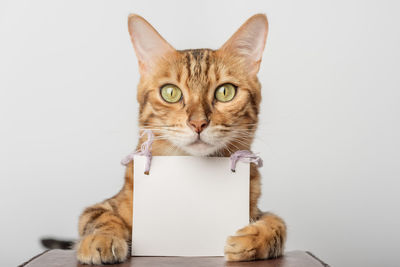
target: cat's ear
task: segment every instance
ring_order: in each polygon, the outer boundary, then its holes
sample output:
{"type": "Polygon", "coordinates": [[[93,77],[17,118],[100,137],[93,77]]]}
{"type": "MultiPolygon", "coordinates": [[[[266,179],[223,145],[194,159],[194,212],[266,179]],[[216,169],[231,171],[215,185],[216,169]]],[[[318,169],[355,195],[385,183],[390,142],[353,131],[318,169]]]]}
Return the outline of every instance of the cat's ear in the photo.
{"type": "Polygon", "coordinates": [[[262,14],[256,14],[247,20],[232,36],[220,49],[222,52],[227,53],[234,54],[244,59],[248,67],[249,72],[253,74],[257,74],[261,61],[267,37],[268,31],[268,21],[266,15],[262,14]]]}
{"type": "Polygon", "coordinates": [[[176,51],[145,19],[140,16],[135,14],[131,14],[128,18],[128,27],[131,38],[137,57],[139,61],[139,69],[141,74],[144,74],[150,70],[157,62],[161,58],[165,57],[172,52],[176,51]]]}

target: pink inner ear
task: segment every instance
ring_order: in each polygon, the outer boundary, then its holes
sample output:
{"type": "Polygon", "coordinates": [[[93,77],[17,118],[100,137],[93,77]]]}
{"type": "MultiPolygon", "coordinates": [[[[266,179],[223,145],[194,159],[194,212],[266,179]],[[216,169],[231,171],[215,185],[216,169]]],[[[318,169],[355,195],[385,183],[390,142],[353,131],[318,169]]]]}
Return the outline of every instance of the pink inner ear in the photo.
{"type": "Polygon", "coordinates": [[[140,67],[148,68],[160,58],[171,52],[176,51],[154,28],[143,18],[137,15],[130,15],[128,21],[128,25],[129,31],[131,38],[135,51],[138,58],[140,67]]]}

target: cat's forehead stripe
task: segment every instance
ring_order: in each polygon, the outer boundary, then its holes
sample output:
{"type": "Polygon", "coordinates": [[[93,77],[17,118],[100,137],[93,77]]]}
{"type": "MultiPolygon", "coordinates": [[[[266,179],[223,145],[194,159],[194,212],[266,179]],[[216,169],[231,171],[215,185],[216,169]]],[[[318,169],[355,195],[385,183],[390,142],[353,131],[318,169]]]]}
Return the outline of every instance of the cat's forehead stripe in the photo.
{"type": "MultiPolygon", "coordinates": [[[[191,49],[185,50],[178,51],[183,54],[184,58],[184,64],[183,64],[187,74],[186,84],[191,90],[195,90],[197,86],[193,85],[201,85],[206,86],[209,82],[209,71],[212,64],[210,59],[211,55],[214,51],[210,49],[191,49]]],[[[176,76],[181,78],[180,74],[176,76]]]]}

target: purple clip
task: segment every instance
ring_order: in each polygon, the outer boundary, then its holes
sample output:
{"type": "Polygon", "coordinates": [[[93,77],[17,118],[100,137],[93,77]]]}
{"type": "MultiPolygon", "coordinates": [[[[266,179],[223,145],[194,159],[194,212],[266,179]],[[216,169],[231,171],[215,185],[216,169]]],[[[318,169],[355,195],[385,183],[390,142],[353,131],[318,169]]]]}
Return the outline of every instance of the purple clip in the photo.
{"type": "Polygon", "coordinates": [[[261,158],[256,154],[252,153],[251,151],[245,150],[239,150],[232,154],[230,158],[231,160],[231,171],[234,172],[236,171],[236,165],[238,161],[246,162],[251,163],[255,163],[257,167],[261,167],[263,166],[263,162],[261,158]]]}
{"type": "Polygon", "coordinates": [[[149,176],[149,172],[152,158],[151,149],[152,144],[154,140],[154,135],[152,131],[150,130],[143,130],[143,132],[141,135],[141,137],[147,134],[148,138],[146,141],[141,144],[141,146],[140,150],[132,152],[121,161],[121,164],[126,166],[127,165],[133,160],[135,155],[145,156],[147,158],[144,173],[149,176]]]}

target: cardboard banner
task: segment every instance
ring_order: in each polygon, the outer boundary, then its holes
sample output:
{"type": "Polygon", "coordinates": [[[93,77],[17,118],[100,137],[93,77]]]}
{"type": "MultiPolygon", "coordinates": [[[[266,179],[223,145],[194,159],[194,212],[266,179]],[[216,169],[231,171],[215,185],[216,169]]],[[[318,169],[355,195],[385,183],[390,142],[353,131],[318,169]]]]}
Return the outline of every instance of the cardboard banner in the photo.
{"type": "Polygon", "coordinates": [[[146,156],[135,156],[134,161],[133,225],[132,238],[132,256],[223,256],[224,245],[227,237],[249,223],[249,195],[250,163],[238,162],[235,173],[230,170],[231,162],[229,158],[181,156],[153,156],[149,175],[145,175],[146,156]]]}

